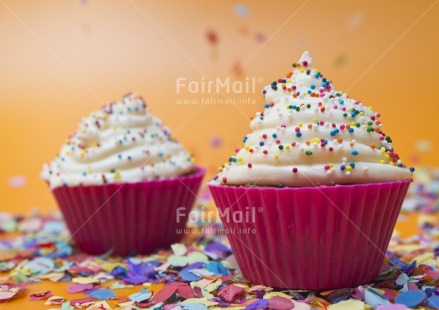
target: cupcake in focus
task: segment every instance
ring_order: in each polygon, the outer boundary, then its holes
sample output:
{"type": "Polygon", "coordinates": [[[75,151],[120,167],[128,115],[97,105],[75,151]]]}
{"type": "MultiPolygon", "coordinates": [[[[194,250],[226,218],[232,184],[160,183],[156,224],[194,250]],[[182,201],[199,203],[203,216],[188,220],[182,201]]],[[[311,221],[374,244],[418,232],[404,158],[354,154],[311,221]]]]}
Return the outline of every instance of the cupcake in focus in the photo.
{"type": "Polygon", "coordinates": [[[412,179],[413,168],[407,168],[394,150],[390,136],[383,132],[380,114],[344,93],[334,89],[331,81],[318,70],[313,68],[310,54],[306,51],[297,63],[292,63],[292,71],[264,88],[265,110],[257,113],[250,123],[251,133],[244,137],[244,146],[221,167],[209,186],[225,226],[230,231],[229,238],[244,276],[251,281],[281,288],[321,290],[353,286],[371,281],[378,273],[403,200],[412,179]],[[256,215],[237,222],[227,215],[245,212],[256,215]]]}
{"type": "Polygon", "coordinates": [[[184,227],[205,171],[193,163],[193,158],[178,141],[172,138],[170,131],[160,120],[150,113],[145,102],[139,95],[127,94],[122,100],[110,103],[82,119],[76,131],[69,138],[53,161],[44,165],[41,176],[49,185],[64,216],[73,238],[80,249],[91,254],[101,254],[109,252],[115,255],[125,255],[149,253],[158,248],[168,246],[181,238],[180,229],[184,227]]]}

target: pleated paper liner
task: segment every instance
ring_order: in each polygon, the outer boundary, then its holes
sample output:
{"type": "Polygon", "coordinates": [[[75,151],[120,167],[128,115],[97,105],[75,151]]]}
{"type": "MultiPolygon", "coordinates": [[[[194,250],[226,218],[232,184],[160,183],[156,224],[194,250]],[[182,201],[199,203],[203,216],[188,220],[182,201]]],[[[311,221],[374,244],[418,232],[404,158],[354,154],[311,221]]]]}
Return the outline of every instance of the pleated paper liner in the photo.
{"type": "Polygon", "coordinates": [[[201,167],[197,167],[193,174],[174,179],[158,180],[133,183],[109,184],[98,186],[57,187],[53,192],[74,240],[79,249],[84,252],[95,255],[109,253],[122,256],[140,254],[148,254],[159,248],[167,247],[183,238],[181,230],[185,228],[189,213],[192,207],[205,172],[201,167]]]}
{"type": "Polygon", "coordinates": [[[258,188],[209,185],[214,200],[217,206],[239,266],[245,278],[254,283],[279,288],[314,290],[325,290],[348,287],[352,287],[372,281],[378,274],[410,181],[400,181],[374,184],[312,187],[302,188],[258,188]]]}

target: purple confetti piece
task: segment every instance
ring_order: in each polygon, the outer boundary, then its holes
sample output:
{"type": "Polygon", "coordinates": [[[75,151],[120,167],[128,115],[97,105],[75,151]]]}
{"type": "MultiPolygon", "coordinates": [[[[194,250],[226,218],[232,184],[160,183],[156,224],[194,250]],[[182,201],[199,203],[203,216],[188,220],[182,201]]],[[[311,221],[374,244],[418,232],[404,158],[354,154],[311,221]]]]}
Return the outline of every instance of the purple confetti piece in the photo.
{"type": "Polygon", "coordinates": [[[246,306],[244,310],[249,310],[266,309],[268,306],[268,300],[264,299],[260,299],[246,306]]]}
{"type": "Polygon", "coordinates": [[[71,283],[67,288],[67,292],[70,293],[75,293],[82,292],[84,291],[93,289],[93,284],[85,284],[71,283]]]}

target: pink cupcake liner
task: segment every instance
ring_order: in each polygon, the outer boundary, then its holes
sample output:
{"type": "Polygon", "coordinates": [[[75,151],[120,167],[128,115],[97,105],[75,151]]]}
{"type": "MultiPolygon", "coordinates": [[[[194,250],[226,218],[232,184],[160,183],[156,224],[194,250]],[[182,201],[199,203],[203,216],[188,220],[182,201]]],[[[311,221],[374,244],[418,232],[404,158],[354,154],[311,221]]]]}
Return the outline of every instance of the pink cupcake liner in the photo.
{"type": "Polygon", "coordinates": [[[189,213],[193,205],[198,190],[205,172],[201,167],[197,167],[193,174],[173,179],[159,180],[131,183],[109,184],[96,186],[59,187],[52,190],[62,212],[68,227],[77,246],[81,251],[95,255],[107,253],[120,256],[151,253],[158,248],[168,247],[182,238],[181,230],[185,228],[189,213]]]}
{"type": "Polygon", "coordinates": [[[326,290],[347,287],[351,287],[370,282],[377,276],[383,261],[403,200],[411,181],[383,183],[299,188],[258,188],[209,185],[214,200],[219,210],[222,221],[243,276],[251,282],[279,288],[314,290],[326,290]],[[235,215],[240,213],[245,214],[240,218],[235,215]]]}

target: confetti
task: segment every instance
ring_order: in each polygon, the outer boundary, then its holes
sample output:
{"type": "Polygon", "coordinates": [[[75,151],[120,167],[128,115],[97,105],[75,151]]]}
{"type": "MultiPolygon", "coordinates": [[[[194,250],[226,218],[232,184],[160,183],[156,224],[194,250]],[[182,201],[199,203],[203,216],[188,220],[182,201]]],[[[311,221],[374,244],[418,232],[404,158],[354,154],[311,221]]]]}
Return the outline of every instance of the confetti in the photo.
{"type": "Polygon", "coordinates": [[[44,292],[35,293],[31,294],[29,299],[33,301],[36,300],[49,299],[47,298],[52,297],[52,295],[51,291],[42,291],[44,292]]]}
{"type": "Polygon", "coordinates": [[[89,283],[87,284],[71,283],[67,288],[67,292],[70,293],[75,293],[82,292],[86,290],[89,290],[93,288],[93,284],[89,283]]]}
{"type": "Polygon", "coordinates": [[[417,290],[410,290],[403,292],[400,294],[395,298],[395,302],[401,304],[405,305],[410,308],[414,308],[421,304],[426,299],[426,295],[423,291],[417,290]]]}
{"type": "Polygon", "coordinates": [[[211,147],[217,149],[215,148],[220,148],[222,146],[223,142],[222,138],[218,136],[215,136],[210,139],[210,143],[211,147]]]}
{"type": "Polygon", "coordinates": [[[24,176],[18,175],[13,177],[12,177],[8,179],[8,183],[9,187],[14,188],[21,188],[26,186],[27,184],[27,178],[24,176]]]}
{"type": "Polygon", "coordinates": [[[329,306],[328,309],[329,310],[365,310],[365,305],[362,301],[354,300],[346,300],[329,306]]]}
{"type": "Polygon", "coordinates": [[[351,30],[352,30],[358,27],[362,21],[363,19],[363,14],[360,12],[356,12],[351,16],[347,22],[347,28],[351,30]]]}
{"type": "Polygon", "coordinates": [[[233,10],[236,16],[237,15],[239,17],[248,17],[250,12],[249,11],[248,7],[242,4],[236,4],[235,6],[234,4],[233,10]]]}
{"type": "Polygon", "coordinates": [[[246,292],[243,288],[232,284],[225,287],[218,292],[218,297],[219,297],[224,301],[229,302],[227,303],[232,303],[238,299],[239,299],[243,298],[246,292]]]}
{"type": "MultiPolygon", "coordinates": [[[[125,257],[98,257],[82,254],[68,241],[68,231],[59,214],[41,215],[37,213],[18,217],[0,213],[0,227],[6,226],[11,228],[0,241],[0,252],[6,249],[14,255],[4,255],[4,260],[0,262],[0,268],[6,276],[6,281],[26,280],[22,283],[0,282],[0,300],[24,298],[22,292],[34,283],[44,283],[48,280],[67,283],[64,292],[79,295],[75,297],[53,296],[47,290],[32,292],[28,298],[33,300],[40,299],[49,306],[73,310],[75,305],[91,309],[107,309],[108,305],[113,303],[125,308],[141,307],[155,309],[215,309],[231,307],[253,309],[265,308],[302,310],[321,309],[369,309],[373,305],[379,310],[399,310],[408,309],[408,303],[437,308],[439,301],[435,293],[439,288],[439,273],[436,268],[439,251],[439,227],[420,223],[421,234],[402,239],[397,235],[393,236],[385,263],[379,276],[371,283],[353,288],[342,288],[326,292],[284,291],[245,281],[240,273],[226,236],[222,234],[195,236],[184,244],[176,244],[168,249],[147,256],[125,257]],[[179,267],[168,263],[182,257],[188,263],[179,267]],[[121,291],[121,296],[116,296],[116,289],[126,289],[130,292],[121,291]],[[38,225],[42,231],[36,232],[32,229],[38,225]],[[106,287],[104,283],[114,278],[113,282],[106,287]],[[70,253],[61,249],[69,246],[70,253]],[[159,287],[150,289],[154,284],[159,287]],[[56,256],[63,252],[65,256],[56,256]]],[[[202,193],[203,204],[208,203],[212,196],[202,193]]],[[[201,228],[211,224],[192,222],[192,226],[201,228]]],[[[200,203],[194,208],[207,213],[206,207],[200,203]]]]}
{"type": "Polygon", "coordinates": [[[148,300],[152,295],[152,293],[150,292],[145,288],[140,291],[140,292],[130,295],[129,298],[133,301],[138,302],[142,302],[148,300]]]}

